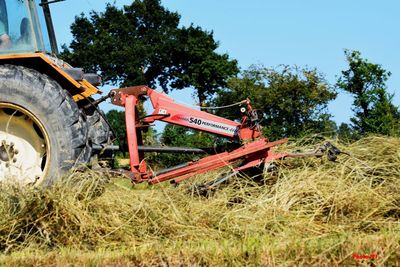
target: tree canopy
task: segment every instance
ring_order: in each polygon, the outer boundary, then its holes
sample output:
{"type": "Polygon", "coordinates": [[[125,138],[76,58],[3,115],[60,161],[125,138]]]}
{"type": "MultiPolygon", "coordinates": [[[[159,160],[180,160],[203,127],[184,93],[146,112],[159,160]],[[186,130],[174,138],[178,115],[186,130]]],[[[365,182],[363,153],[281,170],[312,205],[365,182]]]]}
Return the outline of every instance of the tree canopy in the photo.
{"type": "Polygon", "coordinates": [[[127,86],[143,84],[153,87],[157,85],[161,86],[164,91],[192,87],[196,89],[200,103],[204,103],[207,97],[212,95],[216,89],[226,85],[226,79],[237,74],[238,69],[236,60],[230,59],[228,55],[217,53],[218,43],[214,40],[213,33],[192,25],[188,27],[179,27],[180,17],[178,13],[169,11],[161,5],[160,0],[134,0],[132,4],[119,8],[111,4],[107,4],[105,11],[100,13],[92,11],[88,17],[82,14],[76,18],[71,27],[73,40],[68,47],[64,45],[61,57],[73,65],[82,67],[87,71],[98,72],[102,75],[104,82],[116,85],[127,86]]]}
{"type": "MultiPolygon", "coordinates": [[[[166,125],[166,126],[161,136],[160,140],[163,145],[170,146],[182,147],[205,148],[212,148],[215,143],[215,136],[207,133],[195,131],[187,128],[175,125],[166,125]]],[[[177,165],[194,159],[200,156],[195,154],[177,153],[159,153],[154,157],[150,159],[159,167],[168,167],[177,165]]]]}
{"type": "MultiPolygon", "coordinates": [[[[314,69],[301,68],[291,68],[287,66],[283,66],[276,70],[258,66],[252,66],[251,68],[243,72],[241,76],[229,80],[227,88],[219,92],[217,97],[214,101],[214,105],[224,105],[233,103],[248,98],[251,100],[253,106],[262,111],[263,122],[262,122],[263,128],[268,137],[275,139],[285,137],[294,137],[302,135],[306,133],[314,132],[333,131],[336,125],[330,120],[330,116],[327,112],[327,103],[335,98],[336,94],[332,88],[327,84],[323,76],[314,69]]],[[[218,113],[227,116],[234,114],[233,118],[240,118],[239,109],[235,110],[228,110],[218,113]]]]}
{"type": "Polygon", "coordinates": [[[115,132],[116,136],[115,135],[116,140],[115,141],[119,146],[119,150],[122,152],[128,152],[128,149],[127,138],[125,120],[125,116],[124,112],[115,110],[111,110],[106,113],[106,115],[107,119],[111,126],[115,132]]]}
{"type": "MultiPolygon", "coordinates": [[[[180,25],[180,15],[163,7],[160,0],[134,0],[131,4],[120,8],[108,3],[102,13],[93,11],[87,16],[83,14],[76,17],[71,27],[73,39],[69,46],[64,45],[61,57],[72,65],[82,67],[87,71],[101,74],[105,83],[121,86],[129,86],[143,84],[153,87],[159,86],[165,91],[188,88],[195,88],[200,105],[209,104],[220,106],[228,105],[247,98],[251,100],[255,108],[261,110],[265,134],[270,138],[295,137],[314,132],[336,131],[336,126],[327,110],[327,104],[336,97],[336,92],[326,81],[323,75],[315,69],[282,66],[276,69],[270,69],[260,66],[252,66],[237,76],[239,70],[236,60],[231,59],[227,54],[218,52],[219,43],[214,39],[213,33],[193,24],[186,27],[180,25]]],[[[345,136],[351,136],[355,133],[374,133],[390,135],[399,135],[400,112],[392,103],[393,95],[387,93],[386,82],[391,74],[377,64],[373,64],[362,58],[360,52],[345,50],[349,69],[342,71],[335,87],[351,94],[354,98],[353,106],[354,116],[351,120],[351,125],[341,125],[338,132],[345,136]]],[[[218,115],[233,119],[241,118],[239,109],[219,110],[218,115]]],[[[193,139],[194,135],[181,129],[167,128],[167,133],[162,137],[167,140],[168,134],[176,136],[187,134],[193,139]]],[[[122,115],[117,113],[109,113],[111,120],[120,121],[122,115]]]]}
{"type": "Polygon", "coordinates": [[[398,134],[399,126],[400,112],[392,103],[393,96],[387,92],[386,82],[391,74],[380,66],[380,65],[368,62],[368,60],[362,58],[360,52],[356,51],[345,50],[346,58],[349,66],[347,70],[344,70],[336,83],[337,87],[351,94],[354,98],[353,105],[353,109],[355,116],[351,118],[352,126],[356,131],[362,134],[371,133],[389,135],[398,134]]]}

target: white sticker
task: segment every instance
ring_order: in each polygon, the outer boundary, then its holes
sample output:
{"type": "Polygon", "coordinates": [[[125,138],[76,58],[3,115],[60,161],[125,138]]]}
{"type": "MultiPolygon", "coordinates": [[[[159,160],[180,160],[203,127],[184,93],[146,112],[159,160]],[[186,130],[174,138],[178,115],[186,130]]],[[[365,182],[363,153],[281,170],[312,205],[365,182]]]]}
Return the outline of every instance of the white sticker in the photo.
{"type": "Polygon", "coordinates": [[[162,109],[160,107],[158,114],[164,115],[168,114],[167,111],[168,110],[162,109]]]}
{"type": "Polygon", "coordinates": [[[238,127],[237,127],[219,122],[217,122],[201,118],[199,118],[188,116],[177,116],[178,119],[181,120],[185,121],[196,126],[195,128],[207,130],[213,132],[217,132],[227,134],[232,136],[236,134],[238,130],[238,127]]]}

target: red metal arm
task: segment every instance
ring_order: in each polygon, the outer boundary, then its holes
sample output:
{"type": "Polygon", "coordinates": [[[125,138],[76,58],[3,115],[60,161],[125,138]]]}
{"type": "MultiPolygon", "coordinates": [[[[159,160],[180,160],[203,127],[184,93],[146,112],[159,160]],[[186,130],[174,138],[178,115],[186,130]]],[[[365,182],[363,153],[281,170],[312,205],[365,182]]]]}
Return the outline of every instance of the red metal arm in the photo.
{"type": "Polygon", "coordinates": [[[188,166],[160,175],[149,180],[151,184],[162,182],[168,180],[175,179],[176,184],[191,177],[208,171],[231,165],[232,164],[239,159],[243,159],[245,163],[241,167],[237,167],[237,170],[241,170],[261,165],[260,164],[265,161],[269,161],[286,157],[287,153],[279,153],[275,154],[270,151],[271,147],[287,142],[286,138],[275,142],[269,142],[264,139],[260,139],[260,140],[250,143],[231,152],[224,152],[219,154],[206,157],[196,162],[189,162],[188,166]]]}
{"type": "MultiPolygon", "coordinates": [[[[146,180],[152,184],[172,179],[179,182],[198,174],[232,164],[240,160],[242,164],[235,169],[241,170],[259,165],[263,162],[286,157],[289,154],[283,153],[271,153],[270,148],[276,145],[286,142],[288,140],[281,140],[274,142],[270,142],[265,138],[258,138],[262,135],[260,131],[257,127],[251,128],[247,126],[248,119],[245,115],[241,123],[236,122],[223,118],[176,103],[173,99],[165,95],[145,86],[132,87],[112,90],[113,97],[112,102],[113,104],[125,107],[127,132],[130,157],[131,170],[135,176],[133,180],[137,182],[146,180]],[[145,95],[149,96],[154,109],[152,114],[142,121],[145,125],[158,120],[173,124],[182,126],[197,130],[211,133],[240,141],[246,141],[247,144],[235,150],[206,157],[196,162],[188,162],[185,166],[174,169],[155,177],[153,173],[147,172],[145,162],[143,156],[138,151],[138,144],[142,143],[138,134],[142,126],[137,114],[137,106],[139,98],[145,95]]],[[[247,106],[247,112],[253,111],[248,101],[247,106]]]]}
{"type": "Polygon", "coordinates": [[[125,113],[126,128],[130,130],[127,131],[128,146],[130,157],[130,167],[133,172],[138,172],[139,168],[140,158],[139,160],[138,144],[137,133],[135,124],[137,115],[136,113],[137,98],[133,95],[126,96],[125,113]]]}
{"type": "Polygon", "coordinates": [[[149,96],[151,102],[154,109],[153,114],[142,122],[151,123],[157,120],[163,121],[167,123],[178,125],[193,129],[218,135],[233,139],[233,138],[237,138],[240,140],[252,140],[262,135],[257,129],[251,129],[244,125],[245,121],[241,123],[233,121],[205,112],[191,108],[181,104],[176,103],[173,99],[166,95],[145,86],[138,86],[132,87],[112,90],[116,93],[111,103],[116,105],[125,106],[127,96],[132,95],[137,97],[145,95],[149,96]]]}
{"type": "MultiPolygon", "coordinates": [[[[223,136],[230,138],[237,136],[240,129],[240,123],[235,122],[201,111],[176,103],[173,99],[164,94],[158,92],[154,90],[149,89],[148,94],[154,109],[153,115],[160,114],[170,115],[165,117],[158,119],[167,123],[178,125],[223,136]]],[[[156,117],[150,117],[145,122],[153,122],[156,117]]]]}

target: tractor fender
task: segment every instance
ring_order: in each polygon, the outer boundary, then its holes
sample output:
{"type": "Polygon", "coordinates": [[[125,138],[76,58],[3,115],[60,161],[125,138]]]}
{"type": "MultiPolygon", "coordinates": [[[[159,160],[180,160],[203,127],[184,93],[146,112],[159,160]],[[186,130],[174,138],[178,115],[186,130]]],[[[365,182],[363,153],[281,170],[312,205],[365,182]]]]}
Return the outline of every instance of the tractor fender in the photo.
{"type": "Polygon", "coordinates": [[[0,65],[9,64],[24,67],[35,70],[50,77],[58,83],[63,88],[69,92],[75,102],[86,98],[100,92],[99,90],[85,79],[77,80],[73,75],[73,71],[69,72],[68,70],[73,68],[61,60],[43,53],[28,53],[26,54],[16,54],[0,55],[0,65]]]}

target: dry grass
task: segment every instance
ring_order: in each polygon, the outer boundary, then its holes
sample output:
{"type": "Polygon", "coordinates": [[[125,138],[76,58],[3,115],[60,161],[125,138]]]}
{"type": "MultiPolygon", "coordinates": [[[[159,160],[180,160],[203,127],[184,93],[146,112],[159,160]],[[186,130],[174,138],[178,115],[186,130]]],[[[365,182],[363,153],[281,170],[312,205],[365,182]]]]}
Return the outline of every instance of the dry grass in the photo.
{"type": "MultiPolygon", "coordinates": [[[[278,173],[265,175],[265,184],[260,185],[245,179],[238,178],[208,198],[198,196],[187,189],[200,180],[211,180],[217,173],[208,174],[188,182],[176,188],[167,184],[151,187],[144,184],[133,186],[127,181],[115,178],[110,180],[96,173],[73,174],[51,189],[18,188],[10,185],[0,185],[0,265],[98,266],[211,265],[215,266],[224,265],[305,266],[400,265],[400,138],[370,137],[340,148],[350,152],[352,156],[341,155],[337,164],[321,159],[299,159],[282,162],[278,173]],[[353,258],[353,254],[364,255],[377,254],[376,259],[362,260],[353,258]]],[[[293,150],[293,145],[281,149],[293,150]]],[[[300,145],[305,148],[307,139],[300,145]]]]}

